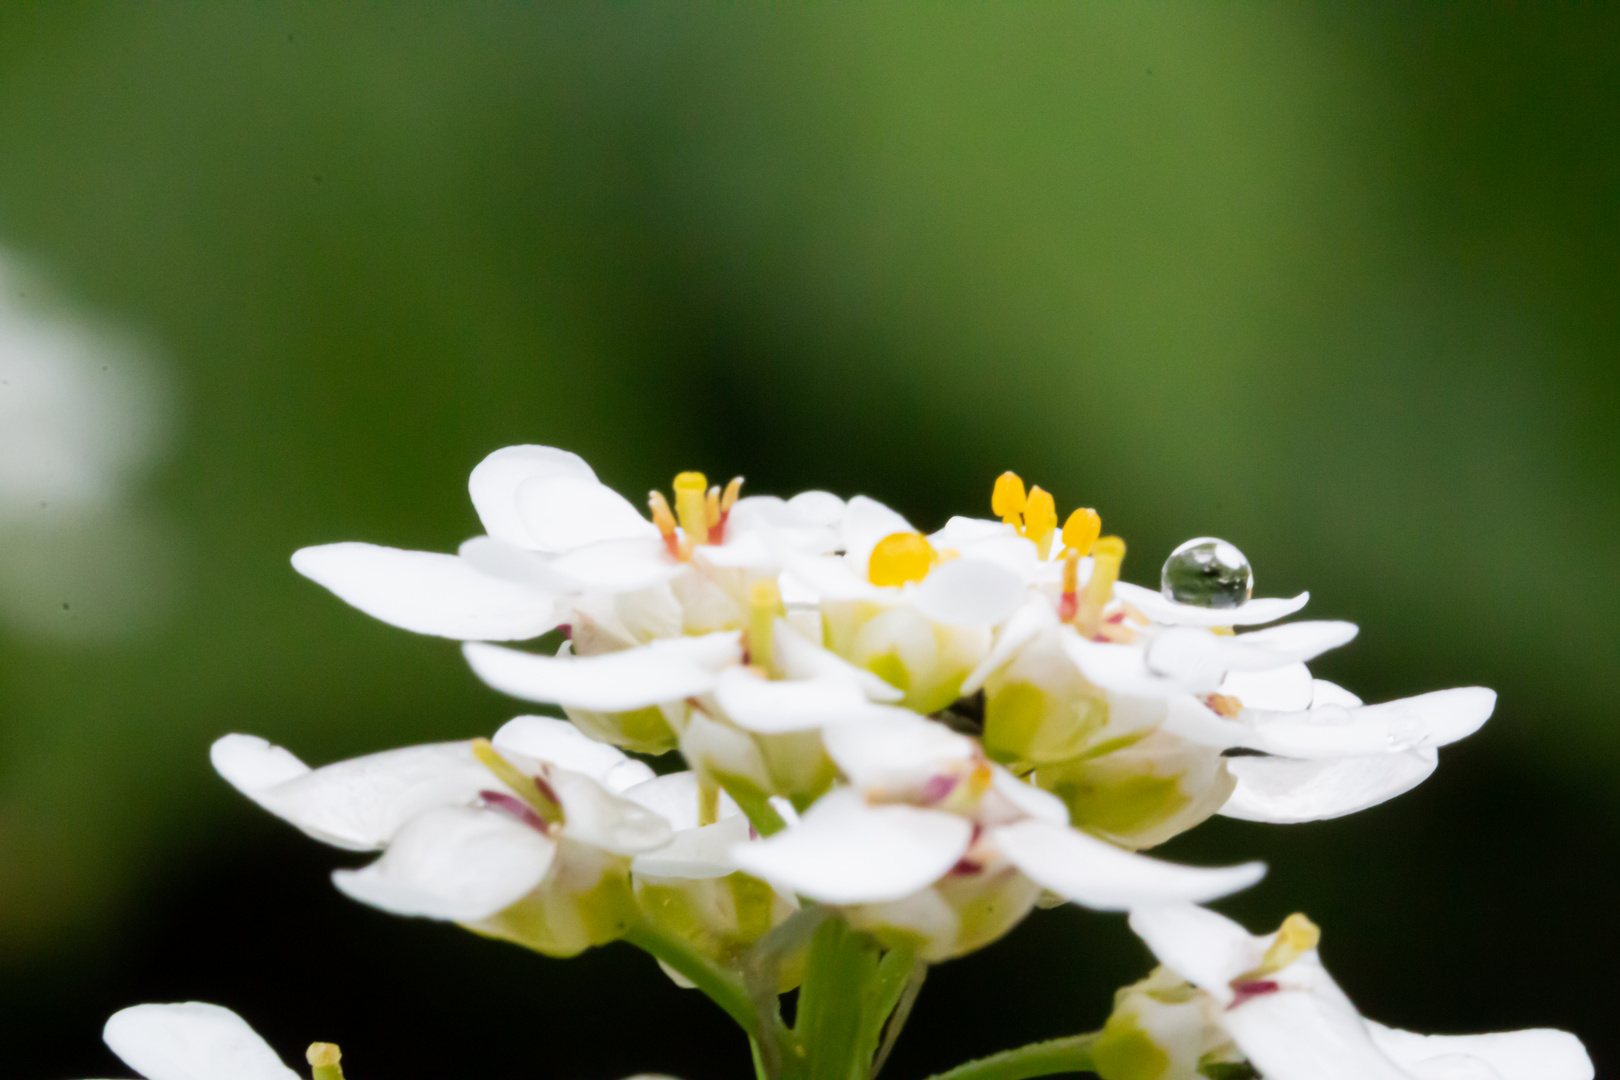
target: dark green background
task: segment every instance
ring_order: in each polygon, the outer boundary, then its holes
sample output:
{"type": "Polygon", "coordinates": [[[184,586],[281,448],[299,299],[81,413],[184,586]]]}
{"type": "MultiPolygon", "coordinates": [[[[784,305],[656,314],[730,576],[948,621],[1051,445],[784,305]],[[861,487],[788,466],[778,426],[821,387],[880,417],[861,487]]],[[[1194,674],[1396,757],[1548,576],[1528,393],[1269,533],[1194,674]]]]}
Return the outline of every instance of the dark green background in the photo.
{"type": "MultiPolygon", "coordinates": [[[[156,628],[128,641],[79,645],[0,629],[0,1038],[10,1076],[124,1075],[96,1039],[105,1015],[132,1001],[199,997],[237,1007],[291,1057],[313,1038],[342,1042],[355,1080],[744,1074],[747,1055],[717,1013],[621,946],[563,963],[348,904],[324,880],[340,859],[257,813],[210,773],[206,744],[227,730],[264,734],[312,760],[483,732],[521,709],[475,683],[452,645],[376,625],[295,576],[286,559],[298,545],[351,538],[446,550],[479,530],[463,489],[469,468],[498,445],[539,441],[578,450],[624,492],[643,491],[685,468],[748,475],[750,491],[867,491],[932,527],[953,512],[984,513],[993,476],[1013,467],[1129,539],[1125,577],[1148,584],[1176,541],[1214,532],[1248,552],[1264,595],[1311,589],[1313,615],[1360,621],[1364,637],[1322,669],[1371,699],[1479,682],[1501,690],[1497,716],[1416,793],[1349,820],[1289,829],[1214,822],[1168,849],[1191,860],[1267,858],[1269,880],[1224,907],[1260,928],[1302,908],[1325,927],[1325,957],[1366,1013],[1425,1032],[1564,1025],[1614,1066],[1620,836],[1616,616],[1620,609],[1620,18],[1611,11],[1184,6],[508,7],[9,5],[0,12],[0,237],[88,310],[141,330],[165,360],[175,392],[176,441],[142,498],[173,527],[178,592],[156,628]]],[[[1015,1042],[1097,1026],[1112,988],[1148,966],[1121,919],[1068,910],[1040,913],[1001,946],[936,971],[892,1070],[901,1079],[1015,1042]]]]}

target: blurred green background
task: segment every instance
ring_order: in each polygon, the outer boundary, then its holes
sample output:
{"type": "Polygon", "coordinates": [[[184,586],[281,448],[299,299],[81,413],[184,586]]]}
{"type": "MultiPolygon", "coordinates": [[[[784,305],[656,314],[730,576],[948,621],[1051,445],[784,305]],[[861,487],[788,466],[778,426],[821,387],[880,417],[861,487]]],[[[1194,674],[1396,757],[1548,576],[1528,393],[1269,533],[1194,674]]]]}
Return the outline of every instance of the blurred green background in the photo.
{"type": "MultiPolygon", "coordinates": [[[[482,454],[515,441],[568,446],[631,494],[687,468],[748,476],[750,490],[870,492],[932,527],[954,512],[985,513],[993,476],[1012,467],[1129,539],[1126,578],[1151,585],[1175,542],[1212,532],[1247,551],[1263,595],[1312,590],[1312,614],[1361,622],[1364,636],[1321,671],[1372,699],[1479,682],[1502,692],[1496,717],[1417,792],[1353,819],[1288,829],[1218,821],[1170,845],[1176,857],[1269,859],[1270,879],[1223,907],[1261,928],[1300,908],[1324,925],[1326,959],[1367,1014],[1425,1032],[1555,1025],[1575,1029],[1613,1067],[1620,734],[1613,697],[1620,604],[1620,13],[1609,10],[1265,6],[264,6],[9,5],[0,10],[0,246],[81,318],[138,344],[151,447],[111,515],[87,519],[50,504],[0,522],[0,572],[54,590],[0,606],[0,1037],[12,1076],[124,1075],[97,1040],[104,1016],[132,1001],[207,998],[238,1008],[290,1056],[313,1038],[341,1041],[356,1078],[741,1076],[747,1055],[719,1016],[621,945],[563,963],[348,904],[324,880],[340,859],[250,808],[208,770],[206,745],[227,730],[264,734],[315,762],[415,741],[481,734],[522,709],[474,681],[452,645],[376,625],[292,573],[295,547],[347,538],[447,551],[478,530],[463,484],[482,454]]],[[[1022,1041],[1096,1027],[1114,988],[1148,966],[1118,916],[1040,912],[1001,946],[937,970],[890,1070],[901,1079],[1022,1041]]]]}

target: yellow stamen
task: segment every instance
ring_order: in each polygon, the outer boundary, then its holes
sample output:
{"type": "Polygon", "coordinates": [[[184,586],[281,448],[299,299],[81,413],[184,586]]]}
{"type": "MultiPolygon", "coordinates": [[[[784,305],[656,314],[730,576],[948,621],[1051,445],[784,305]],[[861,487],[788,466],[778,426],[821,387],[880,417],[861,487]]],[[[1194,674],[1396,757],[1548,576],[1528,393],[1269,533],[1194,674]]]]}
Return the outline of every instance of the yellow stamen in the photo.
{"type": "Polygon", "coordinates": [[[1100,517],[1095,510],[1085,508],[1075,509],[1063,526],[1062,539],[1066,549],[1074,551],[1082,556],[1089,554],[1093,545],[1100,536],[1101,526],[1100,517]]]}
{"type": "Polygon", "coordinates": [[[1031,488],[1028,494],[1023,514],[1024,520],[1023,535],[1035,543],[1042,562],[1048,558],[1058,521],[1053,497],[1038,485],[1031,488]]]}
{"type": "Polygon", "coordinates": [[[344,1080],[340,1064],[341,1058],[340,1048],[336,1044],[316,1042],[310,1045],[306,1052],[306,1060],[313,1070],[313,1080],[344,1080]]]}
{"type": "Polygon", "coordinates": [[[1215,693],[1209,695],[1205,700],[1209,708],[1220,716],[1227,718],[1236,718],[1242,711],[1243,705],[1240,699],[1235,696],[1215,693]]]}
{"type": "Polygon", "coordinates": [[[990,789],[994,779],[993,771],[987,763],[979,762],[973,769],[968,779],[968,792],[975,798],[982,796],[990,789]]]}
{"type": "Polygon", "coordinates": [[[1081,555],[1071,548],[1065,554],[1062,582],[1062,589],[1058,611],[1060,621],[1067,622],[1073,620],[1078,611],[1078,566],[1081,555]]]}
{"type": "Polygon", "coordinates": [[[1317,948],[1321,935],[1320,929],[1300,912],[1289,916],[1283,923],[1275,939],[1264,955],[1261,966],[1255,974],[1263,976],[1275,973],[1287,967],[1304,954],[1317,948]]]}
{"type": "Polygon", "coordinates": [[[736,476],[728,483],[720,499],[720,509],[722,514],[728,513],[739,498],[744,479],[742,476],[736,476]]]}
{"type": "Polygon", "coordinates": [[[935,551],[923,535],[914,531],[888,535],[874,547],[868,563],[868,576],[872,584],[880,586],[897,586],[923,580],[937,559],[935,551]]]}
{"type": "Polygon", "coordinates": [[[531,806],[545,821],[556,823],[562,820],[561,807],[534,778],[526,775],[499,753],[488,739],[477,738],[472,741],[472,751],[479,762],[516,795],[531,806]]]}
{"type": "Polygon", "coordinates": [[[1092,546],[1093,569],[1080,601],[1075,621],[1082,634],[1090,638],[1096,635],[1101,613],[1112,597],[1112,588],[1119,575],[1120,566],[1125,553],[1125,544],[1119,537],[1100,537],[1092,546]]]}
{"type": "Polygon", "coordinates": [[[689,543],[696,545],[706,544],[708,540],[708,530],[706,490],[708,486],[706,477],[700,472],[682,472],[675,477],[673,485],[676,515],[689,543]]]}
{"type": "Polygon", "coordinates": [[[675,536],[676,524],[675,518],[664,495],[656,490],[649,493],[648,502],[653,521],[667,541],[675,536]]]}
{"type": "Polygon", "coordinates": [[[1015,473],[1007,471],[997,478],[992,495],[992,511],[1006,523],[1015,526],[1020,525],[1020,516],[1024,510],[1027,499],[1022,479],[1015,473]]]}
{"type": "Polygon", "coordinates": [[[722,518],[721,501],[721,489],[717,486],[711,486],[706,493],[705,502],[705,518],[707,527],[712,530],[720,525],[722,518]]]}
{"type": "Polygon", "coordinates": [[[750,588],[750,609],[747,636],[747,648],[750,663],[771,675],[776,674],[772,653],[774,621],[786,613],[777,584],[771,578],[754,581],[750,588]]]}

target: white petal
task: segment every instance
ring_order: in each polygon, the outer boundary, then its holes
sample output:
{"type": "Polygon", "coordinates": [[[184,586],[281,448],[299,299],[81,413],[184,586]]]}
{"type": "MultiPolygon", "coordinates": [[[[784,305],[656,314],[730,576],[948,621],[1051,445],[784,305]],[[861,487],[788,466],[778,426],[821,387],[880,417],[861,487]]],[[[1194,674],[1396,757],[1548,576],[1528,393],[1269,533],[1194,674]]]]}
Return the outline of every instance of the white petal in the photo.
{"type": "Polygon", "coordinates": [[[705,545],[694,549],[694,556],[714,567],[749,569],[754,568],[773,568],[780,565],[780,559],[772,549],[761,532],[739,528],[733,529],[728,526],[724,543],[720,545],[705,545]]]}
{"type": "Polygon", "coordinates": [[[520,716],[502,725],[491,741],[501,751],[510,750],[527,757],[587,775],[615,794],[655,777],[652,769],[643,762],[630,758],[616,747],[590,739],[571,723],[556,718],[536,716],[520,716]]]}
{"type": "Polygon", "coordinates": [[[1139,644],[1123,644],[1089,641],[1070,628],[1066,628],[1059,636],[1061,647],[1088,680],[1099,688],[1127,696],[1162,698],[1187,695],[1187,690],[1175,680],[1155,673],[1147,667],[1145,649],[1139,644]]]}
{"type": "Polygon", "coordinates": [[[716,700],[727,717],[744,729],[764,734],[814,730],[833,725],[863,725],[870,720],[905,711],[870,703],[855,682],[836,677],[802,680],[770,681],[738,666],[720,674],[715,691],[716,700]]]}
{"type": "Polygon", "coordinates": [[[671,558],[664,543],[655,533],[652,538],[609,539],[583,545],[555,558],[551,564],[552,570],[588,589],[615,594],[645,589],[674,577],[681,572],[683,565],[671,558]]]}
{"type": "Polygon", "coordinates": [[[534,540],[520,518],[517,508],[517,491],[525,481],[539,477],[567,475],[595,481],[595,473],[586,462],[575,454],[554,448],[534,445],[518,445],[495,450],[474,468],[469,478],[469,494],[486,532],[491,536],[527,548],[536,547],[534,540]]]}
{"type": "Polygon", "coordinates": [[[663,817],[634,801],[610,793],[595,781],[584,775],[566,770],[554,770],[547,773],[547,780],[556,793],[564,814],[563,834],[570,838],[616,854],[633,855],[657,849],[670,842],[674,831],[663,817]]]}
{"type": "Polygon", "coordinates": [[[1019,779],[1006,769],[999,766],[993,766],[993,790],[1009,802],[1020,814],[1061,826],[1066,826],[1071,822],[1066,804],[1059,797],[1019,779]]]}
{"type": "Polygon", "coordinates": [[[857,496],[848,501],[841,527],[846,561],[851,572],[863,580],[869,580],[868,572],[871,553],[879,542],[893,534],[914,532],[913,527],[899,514],[883,504],[865,496],[857,496]]]}
{"type": "Polygon", "coordinates": [[[473,569],[486,576],[527,586],[549,593],[558,595],[577,590],[579,584],[552,570],[552,557],[488,535],[470,538],[458,547],[457,555],[473,569]]]}
{"type": "Polygon", "coordinates": [[[1350,707],[1361,706],[1365,702],[1352,692],[1327,680],[1313,679],[1313,690],[1310,705],[1316,707],[1331,705],[1350,707]]]}
{"type": "Polygon", "coordinates": [[[1148,946],[1160,963],[1225,1004],[1232,1000],[1231,981],[1261,965],[1268,938],[1250,935],[1246,929],[1229,918],[1191,903],[1147,905],[1131,911],[1129,926],[1148,946]]]}
{"type": "Polygon", "coordinates": [[[907,599],[925,616],[938,622],[967,626],[992,626],[1005,620],[1017,609],[1026,594],[1023,579],[1009,569],[988,560],[973,558],[958,558],[933,569],[919,585],[906,590],[907,599]]]}
{"type": "Polygon", "coordinates": [[[1146,647],[1146,663],[1150,670],[1173,679],[1194,692],[1213,692],[1227,672],[1267,670],[1310,659],[1353,638],[1358,630],[1354,624],[1342,622],[1302,622],[1237,636],[1218,635],[1199,628],[1173,627],[1158,632],[1146,647]]]}
{"type": "MultiPolygon", "coordinates": [[[[708,693],[714,689],[717,674],[702,662],[705,658],[686,644],[705,639],[671,639],[640,647],[591,657],[546,657],[488,645],[468,644],[463,650],[476,675],[495,689],[524,699],[600,711],[625,711],[708,693]]],[[[736,633],[706,636],[729,639],[729,652],[740,659],[736,633]]]]}
{"type": "Polygon", "coordinates": [[[796,583],[796,588],[814,596],[817,602],[824,600],[883,600],[886,596],[885,590],[871,584],[863,572],[857,572],[845,557],[790,555],[784,563],[796,583]]]}
{"type": "Polygon", "coordinates": [[[988,654],[963,682],[961,692],[964,697],[975,693],[991,675],[1010,659],[1023,646],[1044,630],[1060,625],[1055,610],[1045,597],[1037,595],[1028,598],[1000,629],[988,654]]]}
{"type": "Polygon", "coordinates": [[[1227,767],[1238,783],[1235,790],[1220,812],[1225,817],[1274,823],[1296,823],[1334,818],[1370,808],[1412,789],[1428,777],[1437,767],[1438,752],[1430,748],[1371,756],[1316,760],[1303,760],[1265,756],[1240,756],[1227,759],[1227,767]]]}
{"type": "MultiPolygon", "coordinates": [[[[1250,1061],[1269,1080],[1413,1080],[1413,1075],[1397,1065],[1374,1045],[1364,1021],[1341,995],[1286,989],[1256,996],[1224,1012],[1221,1023],[1250,1061]]],[[[1297,969],[1315,962],[1309,955],[1291,964],[1286,974],[1297,977],[1297,969]]]]}
{"type": "Polygon", "coordinates": [[[354,542],[303,548],[292,555],[293,568],[358,609],[389,624],[419,633],[465,640],[520,640],[535,637],[555,627],[559,621],[555,596],[536,587],[487,575],[459,556],[406,550],[354,542]]]}
{"type": "Polygon", "coordinates": [[[115,1012],[104,1027],[104,1041],[127,1065],[150,1080],[298,1080],[296,1073],[286,1067],[260,1036],[238,1014],[217,1005],[191,1002],[172,1004],[142,1004],[115,1012]]]}
{"type": "Polygon", "coordinates": [[[795,495],[787,501],[787,505],[797,515],[808,524],[836,527],[841,524],[846,508],[845,501],[832,493],[816,490],[809,490],[795,495]]]}
{"type": "Polygon", "coordinates": [[[853,682],[870,701],[890,703],[902,700],[904,693],[868,670],[856,666],[804,637],[785,620],[777,619],[773,626],[772,659],[788,679],[799,680],[838,678],[853,682]]]}
{"type": "Polygon", "coordinates": [[[1301,710],[1311,706],[1315,693],[1314,681],[1308,668],[1304,663],[1292,663],[1266,670],[1254,671],[1233,670],[1228,672],[1218,688],[1221,694],[1236,697],[1245,707],[1270,710],[1287,711],[1301,710]]]}
{"type": "MultiPolygon", "coordinates": [[[[699,828],[699,786],[697,776],[693,771],[687,770],[653,778],[622,791],[623,797],[637,803],[664,818],[677,833],[699,828]]],[[[721,821],[742,813],[740,809],[723,790],[720,796],[720,815],[721,821]]]]}
{"type": "Polygon", "coordinates": [[[749,842],[751,835],[751,826],[747,818],[739,814],[716,823],[677,832],[668,844],[648,853],[636,856],[632,863],[632,871],[638,875],[684,879],[706,879],[726,876],[738,869],[730,853],[735,846],[749,842]]]}
{"type": "Polygon", "coordinates": [[[472,803],[483,789],[503,789],[495,777],[475,761],[468,743],[444,743],[403,748],[343,761],[310,772],[287,751],[256,737],[229,734],[214,743],[209,755],[215,768],[230,783],[261,806],[323,842],[356,851],[384,847],[410,819],[429,808],[472,803]]]}
{"type": "Polygon", "coordinates": [[[434,809],[415,817],[402,829],[382,857],[359,871],[339,870],[333,873],[334,884],[351,898],[392,913],[464,922],[490,917],[523,897],[543,880],[555,853],[555,844],[540,832],[492,810],[458,807],[434,809]]]}
{"type": "Polygon", "coordinates": [[[1183,604],[1167,599],[1157,591],[1123,582],[1115,582],[1114,593],[1116,598],[1134,607],[1152,621],[1161,624],[1209,627],[1222,626],[1257,625],[1275,621],[1296,612],[1305,606],[1309,598],[1308,591],[1290,599],[1254,598],[1241,606],[1230,608],[1209,608],[1183,604]]]}
{"type": "Polygon", "coordinates": [[[931,544],[938,548],[959,548],[963,545],[991,538],[1018,537],[1014,527],[1000,520],[971,518],[963,516],[951,516],[943,527],[928,537],[931,544]]]}
{"type": "Polygon", "coordinates": [[[760,842],[736,845],[731,852],[738,867],[783,889],[834,905],[897,900],[936,881],[960,861],[972,837],[972,826],[965,818],[901,805],[867,806],[858,793],[844,789],[824,796],[808,810],[798,825],[760,842]]]}
{"type": "Polygon", "coordinates": [[[1579,1039],[1566,1032],[1549,1029],[1535,1029],[1511,1032],[1468,1036],[1428,1036],[1391,1028],[1369,1021],[1365,1021],[1374,1042],[1386,1055],[1409,1069],[1437,1058],[1458,1055],[1484,1062],[1503,1080],[1592,1080],[1595,1074],[1593,1065],[1579,1039]]]}
{"type": "Polygon", "coordinates": [[[1313,757],[1378,754],[1445,745],[1473,733],[1481,727],[1494,709],[1496,694],[1487,688],[1472,687],[1439,691],[1380,704],[1349,708],[1331,705],[1300,712],[1277,713],[1245,709],[1239,718],[1254,727],[1257,737],[1250,745],[1282,756],[1313,757]]]}
{"type": "Polygon", "coordinates": [[[852,784],[863,789],[892,787],[898,789],[927,780],[973,758],[976,746],[971,739],[952,731],[943,724],[902,709],[891,709],[888,716],[857,724],[828,729],[823,732],[823,741],[829,755],[852,784]]]}
{"type": "Polygon", "coordinates": [[[620,494],[592,478],[567,473],[526,478],[518,486],[516,493],[517,514],[537,550],[559,553],[607,540],[659,537],[657,527],[620,494]]]}
{"type": "Polygon", "coordinates": [[[1074,829],[1039,820],[1031,819],[991,831],[995,846],[1024,873],[1045,888],[1085,906],[1101,910],[1126,910],[1143,905],[1183,900],[1201,902],[1223,896],[1255,884],[1266,871],[1261,862],[1221,868],[1188,867],[1131,853],[1074,829]]]}

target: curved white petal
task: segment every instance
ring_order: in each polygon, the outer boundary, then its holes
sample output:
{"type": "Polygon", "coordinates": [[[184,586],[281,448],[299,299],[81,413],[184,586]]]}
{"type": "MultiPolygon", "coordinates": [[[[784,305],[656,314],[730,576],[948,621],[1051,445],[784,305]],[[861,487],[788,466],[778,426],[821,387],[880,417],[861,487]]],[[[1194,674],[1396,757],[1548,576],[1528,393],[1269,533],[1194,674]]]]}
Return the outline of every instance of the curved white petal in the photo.
{"type": "Polygon", "coordinates": [[[552,557],[495,537],[485,535],[470,538],[458,546],[457,555],[471,568],[484,575],[500,580],[513,582],[556,595],[577,591],[579,584],[555,572],[551,565],[552,557]]]}
{"type": "Polygon", "coordinates": [[[773,625],[772,658],[786,678],[794,680],[837,678],[853,682],[869,700],[882,703],[896,702],[904,698],[904,693],[870,671],[856,666],[801,635],[785,619],[777,619],[773,625]]]}
{"type": "MultiPolygon", "coordinates": [[[[621,792],[622,796],[662,816],[677,833],[699,828],[699,786],[696,773],[690,770],[655,777],[635,785],[621,792]]],[[[719,819],[724,820],[741,814],[741,810],[723,790],[720,795],[719,819]]]]}
{"type": "Polygon", "coordinates": [[[932,570],[922,582],[906,590],[907,598],[923,615],[938,622],[966,626],[991,626],[1001,623],[1014,613],[1025,596],[1024,580],[1010,569],[986,559],[965,557],[950,561],[932,570]]]}
{"type": "Polygon", "coordinates": [[[1496,693],[1486,688],[1472,687],[1438,691],[1385,703],[1355,707],[1330,705],[1299,712],[1281,713],[1244,709],[1239,719],[1253,728],[1256,738],[1247,745],[1280,755],[1306,758],[1387,753],[1445,745],[1471,734],[1482,726],[1494,709],[1496,693]]]}
{"type": "Polygon", "coordinates": [[[563,833],[570,838],[616,854],[633,855],[657,849],[669,843],[674,834],[668,820],[637,802],[611,793],[589,777],[566,770],[551,770],[546,778],[561,804],[564,816],[563,833]]]}
{"type": "Polygon", "coordinates": [[[1233,999],[1230,983],[1240,975],[1255,969],[1261,964],[1268,942],[1267,938],[1250,935],[1244,927],[1223,915],[1191,903],[1172,903],[1141,906],[1131,911],[1128,924],[1164,966],[1225,1004],[1233,999]]]}
{"type": "Polygon", "coordinates": [[[1067,827],[1070,821],[1069,811],[1062,799],[1051,793],[1019,779],[1002,766],[993,766],[993,791],[1010,804],[1018,814],[1067,827]]]}
{"type": "Polygon", "coordinates": [[[730,853],[735,846],[747,843],[751,837],[751,826],[747,818],[739,814],[712,824],[677,832],[668,844],[633,858],[631,868],[634,873],[645,876],[686,879],[706,879],[726,876],[738,869],[730,853]]]}
{"type": "Polygon", "coordinates": [[[1436,769],[1439,755],[1433,747],[1371,756],[1316,760],[1304,760],[1265,756],[1240,756],[1227,759],[1226,766],[1236,780],[1236,789],[1219,812],[1225,817],[1273,823],[1296,823],[1340,817],[1375,806],[1416,787],[1436,769]]]}
{"type": "Polygon", "coordinates": [[[1251,671],[1233,670],[1228,672],[1218,688],[1221,694],[1236,697],[1244,707],[1280,711],[1294,711],[1309,708],[1315,696],[1315,683],[1308,668],[1304,663],[1296,662],[1264,670],[1251,671]]]}
{"type": "MultiPolygon", "coordinates": [[[[625,711],[712,692],[718,678],[704,649],[690,646],[705,639],[670,639],[645,646],[589,657],[547,657],[484,644],[466,644],[463,651],[477,676],[497,690],[525,699],[599,711],[625,711]]],[[[722,639],[720,651],[741,659],[735,632],[708,636],[722,639]]]]}
{"type": "Polygon", "coordinates": [[[981,688],[986,680],[1021,648],[1044,630],[1060,625],[1057,615],[1050,601],[1043,596],[1034,595],[1027,598],[999,630],[987,655],[962,683],[961,694],[967,697],[981,688]]]}
{"type": "Polygon", "coordinates": [[[900,805],[868,806],[856,791],[842,790],[824,796],[807,811],[799,824],[763,841],[733,846],[732,856],[738,867],[779,887],[834,905],[894,901],[933,883],[949,871],[964,855],[972,836],[972,824],[959,816],[900,805]]]}
{"type": "Polygon", "coordinates": [[[372,850],[385,846],[412,817],[432,807],[470,804],[482,790],[502,789],[495,777],[475,761],[468,743],[431,744],[394,750],[343,761],[311,771],[288,752],[257,737],[232,734],[215,741],[209,754],[214,767],[227,781],[265,809],[325,843],[353,850],[372,850]]]}
{"type": "Polygon", "coordinates": [[[956,515],[949,518],[944,526],[928,537],[931,544],[938,548],[958,549],[963,545],[994,538],[1017,537],[1017,532],[1014,527],[998,519],[979,519],[956,515]]]}
{"type": "Polygon", "coordinates": [[[806,490],[787,499],[787,506],[801,519],[809,524],[836,528],[841,525],[846,509],[845,501],[834,494],[818,490],[806,490]]]}
{"type": "Polygon", "coordinates": [[[1329,705],[1352,707],[1360,706],[1364,704],[1362,699],[1350,691],[1330,681],[1319,679],[1312,679],[1312,697],[1310,703],[1311,708],[1329,705]]]}
{"type": "Polygon", "coordinates": [[[1188,691],[1178,681],[1150,670],[1146,662],[1146,652],[1142,645],[1090,641],[1067,627],[1059,636],[1060,645],[1088,681],[1100,688],[1126,696],[1160,698],[1185,695],[1188,691]]]}
{"type": "Polygon", "coordinates": [[[379,859],[360,870],[337,870],[332,877],[338,888],[353,899],[393,913],[464,922],[490,917],[523,897],[543,881],[556,851],[554,842],[536,830],[493,810],[447,806],[415,816],[400,832],[379,859]]]}
{"type": "Polygon", "coordinates": [[[852,784],[861,789],[904,788],[974,759],[975,745],[971,739],[953,732],[943,724],[902,709],[888,709],[886,716],[860,723],[824,730],[822,739],[830,757],[852,784]]]}
{"type": "Polygon", "coordinates": [[[813,730],[840,725],[863,725],[895,713],[914,715],[893,707],[872,704],[854,682],[835,677],[813,679],[770,681],[740,667],[722,671],[715,689],[715,698],[724,714],[741,728],[759,733],[768,734],[813,730]]]}
{"type": "Polygon", "coordinates": [[[491,536],[529,549],[538,546],[519,515],[517,507],[517,491],[524,482],[536,478],[565,475],[596,481],[595,473],[584,460],[573,453],[550,447],[531,445],[517,445],[496,450],[481,461],[473,470],[469,478],[469,492],[475,509],[486,531],[491,536]]]}
{"type": "Polygon", "coordinates": [[[568,552],[586,545],[608,540],[660,537],[657,527],[619,493],[592,478],[567,473],[528,477],[518,485],[515,499],[517,515],[537,550],[556,553],[568,552]]]}
{"type": "Polygon", "coordinates": [[[587,775],[611,792],[618,793],[655,777],[652,769],[643,762],[630,758],[616,747],[590,739],[568,721],[543,716],[520,716],[504,724],[491,739],[495,747],[587,775]]]}
{"type": "Polygon", "coordinates": [[[217,1005],[195,1002],[169,1004],[143,1004],[119,1010],[106,1023],[103,1034],[106,1044],[130,1067],[150,1080],[298,1080],[297,1074],[285,1066],[264,1040],[236,1013],[217,1005]]]}
{"type": "MultiPolygon", "coordinates": [[[[1221,1023],[1249,1060],[1267,1080],[1414,1080],[1414,1075],[1397,1065],[1373,1043],[1366,1023],[1340,992],[1325,993],[1318,987],[1302,989],[1288,988],[1255,996],[1225,1011],[1221,1023]]],[[[1320,967],[1313,953],[1291,963],[1283,974],[1295,980],[1320,967]]]]}
{"type": "Polygon", "coordinates": [[[795,589],[814,597],[816,602],[828,600],[884,600],[887,596],[885,590],[871,584],[862,569],[857,571],[847,557],[788,554],[784,564],[795,583],[795,589]]]}
{"type": "MultiPolygon", "coordinates": [[[[1442,1059],[1465,1058],[1484,1063],[1502,1080],[1592,1080],[1595,1074],[1593,1063],[1579,1039],[1566,1032],[1550,1029],[1537,1029],[1467,1036],[1422,1035],[1365,1021],[1374,1043],[1396,1062],[1422,1076],[1421,1066],[1442,1059]]],[[[1435,1078],[1451,1075],[1436,1071],[1435,1078]]]]}
{"type": "Polygon", "coordinates": [[[1046,821],[1030,819],[992,830],[992,840],[1001,853],[1041,886],[1082,905],[1100,910],[1126,910],[1144,905],[1184,900],[1201,903],[1251,886],[1263,876],[1266,868],[1260,862],[1220,868],[1189,867],[1131,853],[1074,829],[1046,821]]]}
{"type": "Polygon", "coordinates": [[[654,531],[653,537],[610,539],[585,544],[555,558],[551,564],[552,570],[585,588],[611,594],[625,593],[647,588],[674,577],[681,572],[683,565],[671,558],[664,543],[654,531]]]}
{"type": "Polygon", "coordinates": [[[1214,634],[1200,628],[1173,627],[1160,631],[1146,646],[1146,664],[1151,671],[1173,679],[1195,693],[1215,691],[1228,671],[1263,671],[1306,660],[1352,640],[1358,630],[1354,624],[1343,622],[1302,622],[1236,636],[1214,634]]]}
{"type": "Polygon", "coordinates": [[[531,585],[490,576],[459,556],[406,550],[354,542],[300,548],[292,557],[293,568],[358,609],[389,624],[418,633],[464,640],[521,640],[541,635],[559,624],[555,595],[531,585]]]}
{"type": "Polygon", "coordinates": [[[1165,598],[1160,592],[1124,582],[1115,582],[1114,591],[1116,598],[1134,607],[1153,622],[1168,625],[1199,626],[1203,627],[1257,625],[1275,621],[1292,614],[1303,608],[1309,600],[1309,592],[1288,599],[1272,598],[1252,599],[1240,606],[1231,608],[1211,608],[1182,604],[1165,598]]]}

